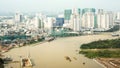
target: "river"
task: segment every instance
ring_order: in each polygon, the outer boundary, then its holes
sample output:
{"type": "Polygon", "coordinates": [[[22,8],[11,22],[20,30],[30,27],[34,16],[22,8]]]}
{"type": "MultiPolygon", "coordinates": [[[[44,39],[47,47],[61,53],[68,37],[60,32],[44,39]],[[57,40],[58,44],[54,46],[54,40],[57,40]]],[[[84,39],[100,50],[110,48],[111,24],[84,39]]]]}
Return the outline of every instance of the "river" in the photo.
{"type": "Polygon", "coordinates": [[[94,59],[89,59],[80,54],[78,54],[80,49],[79,49],[81,44],[90,42],[98,40],[109,39],[116,38],[109,35],[87,35],[89,36],[84,36],[70,37],[62,38],[58,38],[53,41],[49,42],[45,42],[41,44],[38,44],[34,46],[27,46],[19,48],[15,48],[6,53],[3,54],[8,55],[9,55],[13,58],[15,59],[13,60],[20,60],[19,56],[28,56],[26,55],[30,54],[31,58],[32,59],[34,64],[33,68],[103,68],[102,66],[94,61],[92,60],[94,59]],[[64,56],[69,56],[71,60],[71,62],[70,62],[64,58],[66,57],[64,56]],[[86,64],[83,64],[84,63],[86,64]]]}

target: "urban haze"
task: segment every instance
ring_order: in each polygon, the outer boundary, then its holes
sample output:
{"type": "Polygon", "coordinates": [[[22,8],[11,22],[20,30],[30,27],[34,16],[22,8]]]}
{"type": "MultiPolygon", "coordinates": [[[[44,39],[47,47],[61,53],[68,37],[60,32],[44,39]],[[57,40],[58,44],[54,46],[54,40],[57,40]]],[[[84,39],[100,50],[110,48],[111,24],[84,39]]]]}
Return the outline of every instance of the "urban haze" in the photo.
{"type": "Polygon", "coordinates": [[[120,68],[120,6],[120,1],[118,0],[65,0],[0,0],[0,68],[120,68]]]}

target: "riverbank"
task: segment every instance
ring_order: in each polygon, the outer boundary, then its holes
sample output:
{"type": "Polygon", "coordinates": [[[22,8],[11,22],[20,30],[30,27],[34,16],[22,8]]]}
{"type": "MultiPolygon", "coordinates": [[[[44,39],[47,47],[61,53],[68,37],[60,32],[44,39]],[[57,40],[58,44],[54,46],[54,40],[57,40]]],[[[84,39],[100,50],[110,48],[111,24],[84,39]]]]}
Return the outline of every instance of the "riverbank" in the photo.
{"type": "MultiPolygon", "coordinates": [[[[13,49],[8,52],[4,53],[4,55],[10,55],[13,59],[17,61],[17,60],[19,61],[20,60],[19,56],[27,56],[29,52],[30,54],[30,56],[34,65],[33,68],[103,68],[103,67],[95,62],[91,59],[87,58],[84,56],[80,54],[78,54],[79,48],[80,45],[82,44],[91,42],[97,40],[102,39],[100,40],[108,39],[112,39],[116,38],[111,36],[111,35],[88,35],[86,36],[69,37],[63,38],[58,38],[55,40],[50,42],[46,42],[41,44],[37,44],[32,46],[27,46],[19,48],[17,48],[13,49]],[[67,60],[66,60],[65,56],[68,56],[71,60],[71,62],[70,62],[67,60]],[[83,64],[84,63],[86,64],[83,64]]],[[[17,68],[19,68],[18,66],[17,68]]]]}
{"type": "Polygon", "coordinates": [[[105,65],[104,66],[104,67],[109,68],[119,68],[120,66],[120,58],[96,58],[95,60],[101,64],[105,65]]]}
{"type": "Polygon", "coordinates": [[[84,55],[85,56],[89,58],[94,59],[94,61],[103,66],[106,68],[119,68],[120,66],[120,45],[119,47],[120,42],[120,38],[116,38],[118,39],[106,40],[102,40],[91,42],[86,44],[82,44],[80,48],[81,48],[81,51],[79,53],[84,55]]]}

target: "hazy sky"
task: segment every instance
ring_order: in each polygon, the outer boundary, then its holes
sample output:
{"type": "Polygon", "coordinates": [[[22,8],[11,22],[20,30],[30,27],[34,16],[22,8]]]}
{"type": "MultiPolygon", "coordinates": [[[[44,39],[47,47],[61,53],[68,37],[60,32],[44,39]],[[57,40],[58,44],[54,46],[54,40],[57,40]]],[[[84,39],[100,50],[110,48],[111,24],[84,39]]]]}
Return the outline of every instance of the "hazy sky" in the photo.
{"type": "Polygon", "coordinates": [[[61,11],[59,12],[64,11],[62,10],[69,8],[67,9],[72,8],[92,8],[90,7],[97,8],[102,8],[107,10],[120,11],[120,0],[0,0],[0,12],[8,11],[13,12],[18,10],[24,12],[30,12],[28,11],[33,12],[44,11],[53,12],[57,12],[61,11]]]}

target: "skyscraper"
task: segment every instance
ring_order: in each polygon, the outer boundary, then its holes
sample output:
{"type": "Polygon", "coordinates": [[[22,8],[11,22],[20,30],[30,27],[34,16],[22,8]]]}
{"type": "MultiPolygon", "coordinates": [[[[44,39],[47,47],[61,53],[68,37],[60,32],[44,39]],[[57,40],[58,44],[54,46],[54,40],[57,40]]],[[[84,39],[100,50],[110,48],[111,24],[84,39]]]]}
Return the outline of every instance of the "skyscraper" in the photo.
{"type": "Polygon", "coordinates": [[[93,8],[86,8],[82,10],[82,28],[85,29],[92,29],[96,27],[97,26],[96,23],[96,18],[95,14],[96,10],[93,8]]]}
{"type": "Polygon", "coordinates": [[[41,27],[41,19],[40,21],[39,17],[36,16],[34,19],[34,22],[33,22],[36,29],[42,28],[41,27]]]}
{"type": "Polygon", "coordinates": [[[69,23],[70,18],[72,13],[72,10],[71,9],[67,9],[64,11],[64,15],[65,23],[69,23]]]}
{"type": "Polygon", "coordinates": [[[64,23],[64,18],[58,18],[60,17],[56,18],[56,22],[55,22],[54,26],[58,26],[62,27],[64,23]]]}
{"type": "Polygon", "coordinates": [[[81,10],[79,9],[74,9],[73,8],[72,13],[70,20],[70,28],[74,30],[72,31],[80,31],[80,29],[81,23],[80,25],[81,21],[81,10]]]}
{"type": "Polygon", "coordinates": [[[92,12],[88,12],[90,11],[86,12],[85,12],[82,17],[82,28],[87,29],[93,29],[94,27],[95,20],[94,22],[95,18],[95,14],[92,12]]]}
{"type": "Polygon", "coordinates": [[[77,9],[75,8],[73,9],[69,9],[64,11],[64,26],[65,24],[67,28],[70,28],[74,31],[80,31],[80,27],[81,23],[80,25],[81,18],[80,20],[81,16],[81,9],[77,9]]]}
{"type": "Polygon", "coordinates": [[[54,25],[56,21],[56,18],[54,17],[48,17],[47,16],[46,21],[44,24],[44,28],[48,31],[50,31],[47,33],[51,34],[53,30],[54,25]]]}
{"type": "Polygon", "coordinates": [[[120,12],[117,12],[116,15],[116,19],[119,20],[120,20],[120,12]]]}
{"type": "Polygon", "coordinates": [[[37,17],[38,17],[40,21],[40,25],[39,28],[44,28],[44,21],[46,18],[46,16],[45,15],[41,13],[37,13],[36,16],[37,17]]]}
{"type": "Polygon", "coordinates": [[[15,23],[18,23],[22,22],[23,17],[21,13],[20,12],[16,12],[15,15],[15,23]]]}
{"type": "Polygon", "coordinates": [[[107,12],[104,11],[102,12],[97,13],[97,21],[98,29],[103,31],[106,30],[111,29],[109,28],[113,27],[114,23],[113,22],[113,14],[114,13],[110,12],[105,11],[107,12]]]}

